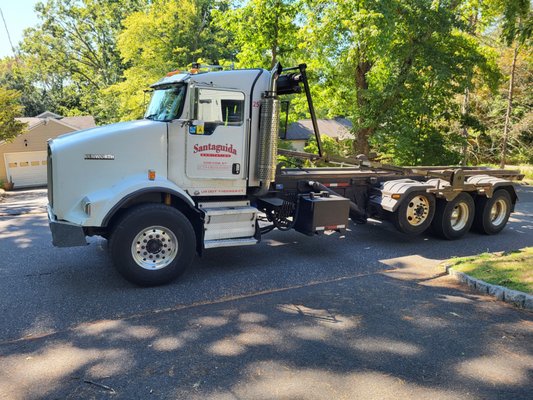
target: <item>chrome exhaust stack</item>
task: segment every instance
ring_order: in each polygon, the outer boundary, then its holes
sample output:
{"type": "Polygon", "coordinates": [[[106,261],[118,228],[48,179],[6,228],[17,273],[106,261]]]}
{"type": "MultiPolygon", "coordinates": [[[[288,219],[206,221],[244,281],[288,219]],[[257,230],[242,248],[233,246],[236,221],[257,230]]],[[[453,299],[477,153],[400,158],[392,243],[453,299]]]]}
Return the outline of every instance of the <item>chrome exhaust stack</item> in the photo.
{"type": "Polygon", "coordinates": [[[275,179],[275,174],[277,162],[277,142],[279,134],[280,102],[277,96],[277,89],[276,91],[277,80],[283,70],[279,61],[272,70],[271,75],[269,91],[265,93],[261,101],[260,120],[256,169],[256,178],[261,181],[261,187],[256,195],[259,196],[267,193],[270,185],[275,179]]]}

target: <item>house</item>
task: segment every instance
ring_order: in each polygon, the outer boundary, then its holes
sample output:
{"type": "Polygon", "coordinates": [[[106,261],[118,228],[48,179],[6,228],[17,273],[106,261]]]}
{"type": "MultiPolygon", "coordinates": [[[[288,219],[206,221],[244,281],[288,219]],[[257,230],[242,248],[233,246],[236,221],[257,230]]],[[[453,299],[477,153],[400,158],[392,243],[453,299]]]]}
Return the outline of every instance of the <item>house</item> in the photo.
{"type": "Polygon", "coordinates": [[[29,118],[17,118],[17,120],[27,123],[27,130],[10,142],[4,141],[0,142],[0,181],[8,182],[12,180],[15,188],[19,188],[46,185],[47,179],[46,171],[47,153],[47,140],[74,131],[95,127],[95,122],[93,116],[85,116],[63,117],[51,112],[47,111],[37,116],[29,118]]]}
{"type": "MultiPolygon", "coordinates": [[[[344,118],[337,117],[333,119],[318,119],[317,122],[320,134],[323,135],[328,136],[338,141],[349,139],[353,139],[353,135],[349,132],[352,128],[352,123],[344,118]]],[[[314,136],[314,132],[311,119],[306,119],[295,122],[289,125],[286,135],[284,139],[289,141],[292,147],[297,151],[303,151],[308,140],[314,136]]]]}

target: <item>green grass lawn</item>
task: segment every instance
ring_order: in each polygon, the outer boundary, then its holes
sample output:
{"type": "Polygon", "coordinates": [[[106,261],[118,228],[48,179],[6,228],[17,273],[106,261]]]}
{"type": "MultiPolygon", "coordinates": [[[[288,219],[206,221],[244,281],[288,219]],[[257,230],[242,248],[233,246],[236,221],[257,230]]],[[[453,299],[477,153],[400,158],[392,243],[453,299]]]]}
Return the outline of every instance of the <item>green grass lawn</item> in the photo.
{"type": "Polygon", "coordinates": [[[475,278],[480,279],[486,282],[533,294],[533,247],[529,247],[506,253],[486,253],[472,257],[456,258],[451,260],[453,269],[457,271],[463,272],[475,278]]]}

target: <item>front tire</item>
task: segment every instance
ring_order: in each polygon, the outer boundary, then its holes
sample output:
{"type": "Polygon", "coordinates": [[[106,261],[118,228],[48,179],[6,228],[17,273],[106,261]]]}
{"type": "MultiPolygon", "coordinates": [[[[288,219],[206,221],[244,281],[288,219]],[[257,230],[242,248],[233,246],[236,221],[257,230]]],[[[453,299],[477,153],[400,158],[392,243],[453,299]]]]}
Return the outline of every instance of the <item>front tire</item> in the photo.
{"type": "Polygon", "coordinates": [[[195,232],[189,220],[179,211],[174,208],[161,204],[144,204],[129,210],[116,224],[112,234],[109,246],[112,260],[119,273],[127,280],[141,286],[154,286],[171,282],[184,272],[190,265],[194,257],[196,245],[195,232]]]}
{"type": "Polygon", "coordinates": [[[461,237],[470,230],[474,219],[475,209],[474,202],[471,196],[467,193],[463,192],[456,196],[453,200],[449,201],[442,199],[437,200],[435,216],[431,225],[432,230],[436,235],[449,240],[457,239],[461,237]]]}
{"type": "Polygon", "coordinates": [[[477,197],[475,206],[476,208],[476,214],[474,219],[473,228],[476,231],[489,235],[498,233],[504,228],[508,221],[512,207],[512,202],[508,191],[504,189],[499,189],[494,192],[492,197],[488,198],[480,196],[477,197]]]}
{"type": "Polygon", "coordinates": [[[434,216],[435,210],[435,198],[433,195],[423,192],[412,192],[405,197],[396,211],[393,212],[391,216],[392,221],[398,231],[413,236],[423,233],[430,225],[434,216]]]}

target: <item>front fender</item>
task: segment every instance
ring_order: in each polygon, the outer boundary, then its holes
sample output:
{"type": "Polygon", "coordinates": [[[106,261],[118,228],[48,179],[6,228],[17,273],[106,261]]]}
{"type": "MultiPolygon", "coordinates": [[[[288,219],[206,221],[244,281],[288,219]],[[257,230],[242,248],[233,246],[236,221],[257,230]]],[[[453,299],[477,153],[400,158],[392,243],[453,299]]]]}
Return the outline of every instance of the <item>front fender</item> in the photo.
{"type": "Polygon", "coordinates": [[[83,226],[92,227],[102,227],[106,226],[113,214],[124,204],[138,195],[152,192],[169,193],[178,197],[193,207],[196,205],[187,192],[165,178],[162,178],[151,181],[146,179],[146,175],[138,175],[129,177],[121,181],[120,183],[109,188],[99,190],[88,194],[80,201],[79,206],[74,209],[66,219],[71,222],[77,223],[83,226]],[[91,213],[86,213],[89,208],[91,213]]]}

